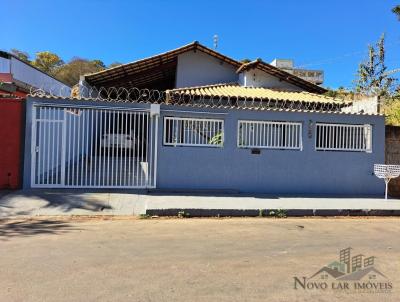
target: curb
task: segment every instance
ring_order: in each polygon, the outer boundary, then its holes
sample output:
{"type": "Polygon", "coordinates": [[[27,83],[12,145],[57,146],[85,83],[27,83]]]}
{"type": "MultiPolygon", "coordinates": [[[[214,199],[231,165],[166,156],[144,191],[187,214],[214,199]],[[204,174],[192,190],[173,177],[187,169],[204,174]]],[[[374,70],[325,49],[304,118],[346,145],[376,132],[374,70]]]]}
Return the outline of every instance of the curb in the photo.
{"type": "MultiPolygon", "coordinates": [[[[276,215],[270,215],[270,211],[276,211],[276,209],[271,209],[249,210],[245,209],[241,210],[235,209],[147,209],[145,214],[152,216],[154,215],[159,216],[178,216],[179,211],[186,213],[191,217],[245,217],[243,216],[252,217],[260,216],[260,211],[263,216],[267,217],[269,216],[273,217],[276,215]]],[[[341,216],[400,216],[400,210],[395,210],[385,209],[381,210],[377,209],[372,210],[362,209],[279,209],[284,212],[286,217],[293,217],[316,216],[324,217],[341,216]]]]}

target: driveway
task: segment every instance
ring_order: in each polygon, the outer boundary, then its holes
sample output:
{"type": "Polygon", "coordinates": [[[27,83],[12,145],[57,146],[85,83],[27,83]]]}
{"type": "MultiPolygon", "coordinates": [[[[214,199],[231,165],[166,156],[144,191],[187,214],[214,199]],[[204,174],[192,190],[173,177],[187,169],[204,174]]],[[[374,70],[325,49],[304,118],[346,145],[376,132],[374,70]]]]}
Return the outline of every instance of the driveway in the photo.
{"type": "MultiPolygon", "coordinates": [[[[393,301],[397,301],[400,294],[400,224],[397,218],[286,219],[264,218],[200,219],[134,219],[130,218],[81,220],[62,219],[58,220],[43,218],[39,220],[3,220],[0,225],[0,301],[208,301],[393,301]],[[364,259],[374,255],[374,267],[386,277],[376,274],[377,280],[368,279],[361,282],[391,284],[392,290],[372,290],[304,289],[298,284],[295,290],[295,278],[310,277],[325,265],[339,259],[339,251],[350,246],[352,255],[364,254],[364,259]]],[[[329,286],[337,281],[328,276],[329,286]]],[[[321,277],[316,276],[314,282],[322,282],[321,277]]]]}

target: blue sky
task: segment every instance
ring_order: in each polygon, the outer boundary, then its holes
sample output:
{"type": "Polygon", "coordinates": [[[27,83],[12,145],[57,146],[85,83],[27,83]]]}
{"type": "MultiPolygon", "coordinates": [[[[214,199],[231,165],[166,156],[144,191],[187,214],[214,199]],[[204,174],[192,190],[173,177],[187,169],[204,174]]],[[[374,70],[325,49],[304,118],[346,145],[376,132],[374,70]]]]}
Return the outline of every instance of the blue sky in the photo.
{"type": "Polygon", "coordinates": [[[253,59],[260,57],[268,62],[275,58],[293,58],[298,65],[325,71],[325,86],[336,88],[340,86],[350,87],[359,63],[366,55],[367,45],[376,41],[382,33],[386,32],[387,44],[387,65],[391,68],[400,68],[400,23],[390,11],[397,1],[389,0],[346,0],[324,1],[320,0],[238,1],[230,0],[216,1],[139,1],[71,0],[67,1],[47,0],[2,0],[2,15],[0,22],[3,32],[0,48],[6,50],[16,48],[29,52],[32,56],[35,52],[48,50],[58,54],[66,61],[75,56],[91,59],[101,59],[107,64],[117,61],[125,63],[172,49],[196,40],[207,46],[212,47],[212,38],[215,33],[219,36],[219,51],[236,59],[248,58],[253,59]]]}

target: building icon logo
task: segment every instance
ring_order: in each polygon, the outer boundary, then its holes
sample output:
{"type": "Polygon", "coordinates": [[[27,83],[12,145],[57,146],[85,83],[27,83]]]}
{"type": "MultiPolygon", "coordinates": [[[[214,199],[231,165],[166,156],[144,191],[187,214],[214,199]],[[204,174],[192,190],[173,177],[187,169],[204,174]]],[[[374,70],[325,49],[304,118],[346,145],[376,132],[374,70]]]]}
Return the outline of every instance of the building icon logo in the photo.
{"type": "Polygon", "coordinates": [[[338,259],[331,262],[326,265],[309,277],[294,277],[294,289],[299,290],[340,290],[376,293],[389,292],[392,290],[393,286],[389,279],[379,270],[375,266],[375,256],[366,256],[362,254],[357,254],[352,257],[352,248],[349,247],[344,249],[340,250],[338,259]]]}

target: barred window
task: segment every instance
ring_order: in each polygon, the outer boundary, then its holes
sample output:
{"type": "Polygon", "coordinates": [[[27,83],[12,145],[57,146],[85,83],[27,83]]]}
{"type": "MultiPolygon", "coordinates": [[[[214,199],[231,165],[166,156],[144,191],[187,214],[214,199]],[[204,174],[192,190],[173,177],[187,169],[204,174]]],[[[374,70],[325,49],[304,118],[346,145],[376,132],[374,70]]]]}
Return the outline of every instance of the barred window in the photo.
{"type": "Polygon", "coordinates": [[[344,151],[367,152],[372,152],[372,125],[334,124],[316,123],[316,151],[344,151]]]}
{"type": "Polygon", "coordinates": [[[266,121],[239,121],[238,128],[238,148],[255,148],[278,149],[283,149],[302,150],[302,124],[298,122],[288,122],[266,121]]]}
{"type": "Polygon", "coordinates": [[[192,118],[174,117],[164,117],[164,145],[169,146],[192,146],[215,147],[222,147],[224,142],[224,121],[219,119],[192,118]]]}

